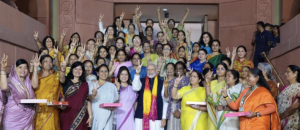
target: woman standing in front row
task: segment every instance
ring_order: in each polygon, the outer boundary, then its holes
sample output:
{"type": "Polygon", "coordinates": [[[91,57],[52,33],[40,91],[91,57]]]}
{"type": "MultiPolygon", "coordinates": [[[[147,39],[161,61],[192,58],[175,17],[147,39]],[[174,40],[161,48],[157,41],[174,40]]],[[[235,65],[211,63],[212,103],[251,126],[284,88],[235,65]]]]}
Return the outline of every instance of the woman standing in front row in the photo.
{"type": "MultiPolygon", "coordinates": [[[[34,71],[31,80],[30,80],[28,63],[23,59],[18,59],[15,63],[11,68],[11,72],[7,78],[5,70],[7,66],[8,55],[4,54],[1,63],[1,90],[6,92],[7,99],[7,103],[5,104],[3,116],[3,130],[33,130],[34,128],[33,124],[33,120],[35,112],[34,106],[22,104],[20,102],[21,99],[35,99],[34,91],[32,90],[38,88],[38,73],[37,75],[39,63],[37,53],[34,62],[34,71]]],[[[3,108],[0,109],[3,111],[3,108]]]]}
{"type": "Polygon", "coordinates": [[[228,97],[226,88],[222,90],[222,95],[229,105],[230,108],[234,110],[238,110],[240,112],[250,112],[251,114],[244,117],[239,117],[240,126],[240,130],[246,130],[250,129],[261,130],[280,130],[281,128],[280,124],[280,120],[277,109],[276,104],[276,103],[270,92],[270,88],[265,80],[261,70],[257,69],[258,68],[254,68],[250,70],[248,78],[248,84],[250,87],[243,90],[239,97],[236,101],[233,101],[228,97]]]}
{"type": "Polygon", "coordinates": [[[89,100],[88,102],[88,94],[89,88],[87,83],[85,80],[85,71],[84,67],[82,63],[77,61],[72,64],[71,69],[63,85],[64,98],[60,101],[66,101],[70,104],[64,108],[60,113],[60,117],[61,129],[64,130],[70,129],[77,130],[88,130],[88,127],[90,127],[92,123],[93,115],[92,117],[91,104],[89,100]]]}
{"type": "Polygon", "coordinates": [[[108,75],[109,70],[107,65],[103,64],[96,69],[99,77],[99,81],[94,80],[90,82],[88,82],[89,86],[89,100],[91,101],[92,105],[93,117],[94,117],[93,121],[92,130],[112,130],[113,128],[113,112],[114,108],[108,108],[110,107],[104,108],[99,108],[99,105],[105,103],[114,103],[118,101],[119,97],[117,89],[115,85],[110,82],[107,81],[108,75]]]}

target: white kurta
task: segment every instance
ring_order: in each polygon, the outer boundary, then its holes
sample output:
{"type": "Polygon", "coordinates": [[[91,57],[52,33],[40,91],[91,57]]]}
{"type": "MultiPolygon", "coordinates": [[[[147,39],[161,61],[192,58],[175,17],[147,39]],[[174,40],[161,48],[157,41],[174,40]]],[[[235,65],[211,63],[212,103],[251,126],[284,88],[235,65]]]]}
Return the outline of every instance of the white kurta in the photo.
{"type": "MultiPolygon", "coordinates": [[[[142,88],[142,84],[139,77],[141,76],[138,75],[134,75],[134,79],[132,83],[132,86],[134,91],[138,91],[142,88]]],[[[154,120],[156,121],[149,120],[149,122],[150,130],[163,130],[165,129],[161,127],[161,120],[154,120]]],[[[143,119],[137,118],[135,118],[135,130],[143,130],[143,119]]],[[[166,119],[167,108],[168,104],[167,102],[163,97],[163,110],[162,119],[166,119]]],[[[164,88],[163,86],[161,93],[162,97],[164,96],[164,88]]]]}

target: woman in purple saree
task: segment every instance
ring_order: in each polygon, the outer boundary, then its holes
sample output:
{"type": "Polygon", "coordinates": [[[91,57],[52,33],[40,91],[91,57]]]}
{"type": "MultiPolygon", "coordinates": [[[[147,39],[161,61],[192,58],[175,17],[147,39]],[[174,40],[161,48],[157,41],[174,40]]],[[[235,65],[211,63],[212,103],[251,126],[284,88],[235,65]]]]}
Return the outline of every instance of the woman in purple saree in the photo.
{"type": "Polygon", "coordinates": [[[31,80],[29,78],[29,69],[28,63],[23,59],[18,59],[14,65],[12,65],[11,72],[8,78],[6,76],[5,69],[7,66],[7,60],[8,56],[4,54],[1,63],[1,90],[6,92],[7,100],[4,108],[3,119],[3,130],[34,130],[33,124],[33,120],[35,112],[34,107],[29,105],[21,104],[20,101],[22,99],[36,99],[33,90],[38,87],[38,78],[37,73],[39,64],[37,55],[34,60],[34,71],[31,80]]]}
{"type": "Polygon", "coordinates": [[[122,66],[119,70],[115,84],[118,90],[120,99],[119,98],[120,103],[124,106],[116,108],[116,113],[117,126],[117,130],[127,130],[129,127],[131,130],[135,130],[134,115],[134,106],[137,96],[137,94],[132,87],[131,78],[130,79],[131,76],[127,67],[126,66],[122,66]]]}

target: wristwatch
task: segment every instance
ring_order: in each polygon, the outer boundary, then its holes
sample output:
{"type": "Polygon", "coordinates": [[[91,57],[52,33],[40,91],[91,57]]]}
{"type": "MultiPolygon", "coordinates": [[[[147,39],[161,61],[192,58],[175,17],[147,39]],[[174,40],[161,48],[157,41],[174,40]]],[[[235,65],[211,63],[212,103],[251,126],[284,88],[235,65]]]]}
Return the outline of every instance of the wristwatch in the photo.
{"type": "Polygon", "coordinates": [[[258,112],[256,112],[256,116],[259,117],[260,117],[260,113],[258,112]]]}

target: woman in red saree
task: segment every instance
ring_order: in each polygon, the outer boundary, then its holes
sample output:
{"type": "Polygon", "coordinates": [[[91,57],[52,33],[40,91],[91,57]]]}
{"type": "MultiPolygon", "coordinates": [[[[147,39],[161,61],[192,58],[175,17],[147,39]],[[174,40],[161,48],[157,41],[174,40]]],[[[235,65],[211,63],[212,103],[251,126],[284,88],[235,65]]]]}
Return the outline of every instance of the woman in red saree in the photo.
{"type": "Polygon", "coordinates": [[[91,103],[87,100],[88,98],[88,94],[89,88],[87,82],[85,82],[85,71],[82,63],[80,62],[74,62],[71,67],[70,73],[68,75],[64,84],[63,85],[64,99],[63,100],[67,101],[69,105],[64,108],[65,109],[61,111],[60,116],[61,122],[60,120],[61,128],[63,130],[88,130],[88,127],[90,127],[92,123],[92,118],[91,103]]]}
{"type": "Polygon", "coordinates": [[[280,119],[279,117],[276,103],[270,92],[270,89],[262,73],[262,71],[256,68],[252,69],[251,68],[247,79],[248,80],[248,84],[250,87],[243,90],[239,97],[235,102],[228,98],[227,91],[225,87],[223,88],[222,93],[223,96],[226,100],[229,105],[230,108],[234,110],[239,110],[239,112],[249,112],[252,114],[245,116],[243,116],[239,117],[240,123],[240,130],[271,130],[280,130],[281,128],[280,123],[280,119]]]}

